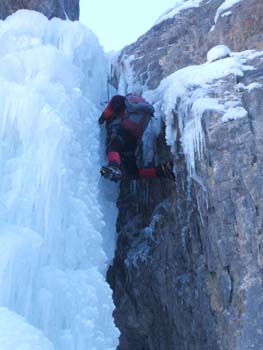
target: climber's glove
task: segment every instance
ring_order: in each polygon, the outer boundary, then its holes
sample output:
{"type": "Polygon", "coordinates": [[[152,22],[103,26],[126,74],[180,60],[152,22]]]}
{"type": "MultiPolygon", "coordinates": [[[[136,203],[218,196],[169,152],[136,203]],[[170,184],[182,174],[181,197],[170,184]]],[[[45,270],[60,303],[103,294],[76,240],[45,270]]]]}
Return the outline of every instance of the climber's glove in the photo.
{"type": "Polygon", "coordinates": [[[105,121],[105,118],[104,113],[102,113],[98,121],[101,126],[105,121]]]}

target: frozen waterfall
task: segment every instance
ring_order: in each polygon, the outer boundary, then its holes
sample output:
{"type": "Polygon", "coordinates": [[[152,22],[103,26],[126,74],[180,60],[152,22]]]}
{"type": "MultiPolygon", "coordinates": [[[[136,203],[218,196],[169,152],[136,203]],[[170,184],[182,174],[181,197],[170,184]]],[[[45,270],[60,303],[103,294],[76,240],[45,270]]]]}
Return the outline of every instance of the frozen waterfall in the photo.
{"type": "MultiPolygon", "coordinates": [[[[114,203],[102,195],[99,173],[100,160],[99,131],[97,120],[100,110],[100,102],[105,98],[107,61],[95,35],[79,23],[54,19],[50,21],[41,14],[31,11],[20,11],[0,23],[0,231],[0,350],[113,350],[117,346],[119,333],[114,324],[112,316],[113,306],[111,291],[105,280],[106,266],[113,253],[114,227],[108,229],[105,225],[105,216],[113,218],[116,214],[114,203]]],[[[116,191],[114,187],[106,191],[116,191]]]]}

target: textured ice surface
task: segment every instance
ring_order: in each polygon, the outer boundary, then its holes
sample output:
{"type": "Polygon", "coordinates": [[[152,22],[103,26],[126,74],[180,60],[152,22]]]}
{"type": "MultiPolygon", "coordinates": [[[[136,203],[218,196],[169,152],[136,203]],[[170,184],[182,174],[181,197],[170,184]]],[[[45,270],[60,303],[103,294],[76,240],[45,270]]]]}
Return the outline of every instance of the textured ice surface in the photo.
{"type": "Polygon", "coordinates": [[[0,350],[32,350],[36,349],[75,350],[92,350],[115,349],[118,343],[118,331],[114,325],[112,317],[113,305],[110,288],[105,281],[106,266],[113,253],[114,231],[113,227],[105,229],[105,210],[108,217],[114,217],[115,209],[108,198],[103,198],[100,187],[99,170],[100,162],[99,131],[96,120],[101,111],[100,103],[106,97],[106,77],[107,63],[103,52],[94,34],[79,23],[54,19],[50,21],[41,14],[31,11],[20,11],[0,23],[0,223],[0,306],[7,308],[13,313],[1,309],[1,322],[6,324],[6,334],[15,333],[14,343],[0,331],[5,342],[0,342],[0,350]]]}
{"type": "Polygon", "coordinates": [[[0,349],[35,350],[54,350],[54,348],[50,341],[40,331],[28,324],[24,318],[5,308],[0,307],[0,349]]]}

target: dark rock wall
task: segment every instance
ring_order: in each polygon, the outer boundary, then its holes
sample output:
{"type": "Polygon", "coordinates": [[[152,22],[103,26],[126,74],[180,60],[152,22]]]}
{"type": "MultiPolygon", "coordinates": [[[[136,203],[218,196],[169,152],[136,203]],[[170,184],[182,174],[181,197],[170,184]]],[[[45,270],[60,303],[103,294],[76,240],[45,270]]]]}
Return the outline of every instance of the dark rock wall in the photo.
{"type": "Polygon", "coordinates": [[[42,13],[49,18],[57,17],[63,19],[68,18],[72,20],[79,20],[79,0],[1,0],[0,9],[0,18],[3,19],[20,9],[25,9],[34,10],[42,13]]]}
{"type": "MultiPolygon", "coordinates": [[[[169,180],[160,180],[142,181],[135,184],[123,183],[119,200],[118,241],[114,263],[108,273],[108,279],[112,288],[116,307],[114,316],[121,333],[119,350],[135,349],[146,350],[208,350],[217,348],[216,326],[210,304],[210,297],[206,287],[209,273],[203,267],[205,262],[200,234],[200,221],[196,204],[192,198],[192,187],[187,178],[184,157],[178,144],[179,149],[177,162],[176,183],[172,185],[169,180]]],[[[158,149],[164,160],[170,157],[169,150],[164,145],[164,140],[160,137],[158,149]]]]}
{"type": "MultiPolygon", "coordinates": [[[[208,111],[204,113],[202,121],[205,138],[205,150],[203,158],[197,161],[196,178],[191,180],[187,172],[179,131],[175,159],[165,144],[164,132],[156,143],[157,152],[161,161],[174,158],[176,165],[176,183],[172,184],[167,180],[157,180],[122,183],[118,205],[120,213],[117,225],[118,237],[116,255],[112,266],[108,272],[108,279],[112,287],[116,308],[114,316],[121,333],[119,350],[139,349],[144,350],[238,350],[263,349],[263,253],[262,244],[263,212],[262,208],[263,152],[263,88],[239,90],[238,82],[248,85],[253,82],[263,83],[263,60],[260,56],[251,63],[256,69],[246,72],[243,78],[230,76],[222,80],[219,88],[214,90],[215,97],[225,99],[227,95],[239,99],[248,113],[248,117],[222,123],[220,114],[208,111]]],[[[204,1],[203,8],[186,10],[173,20],[168,20],[154,27],[134,44],[124,49],[118,61],[122,64],[131,54],[136,57],[132,64],[134,79],[151,88],[156,87],[162,78],[176,70],[190,64],[197,64],[205,61],[206,51],[214,45],[225,44],[236,50],[251,48],[262,48],[262,29],[263,3],[259,0],[240,1],[231,9],[232,15],[218,18],[214,31],[210,31],[214,20],[216,8],[224,1],[204,1]]],[[[178,126],[179,100],[174,113],[174,124],[178,126]]],[[[118,71],[115,76],[118,81],[118,71]]]]}
{"type": "MultiPolygon", "coordinates": [[[[194,181],[193,186],[193,193],[199,209],[197,215],[199,222],[204,261],[203,266],[199,264],[199,269],[208,271],[206,285],[210,300],[210,305],[213,316],[216,321],[216,326],[219,349],[262,349],[263,339],[263,314],[262,251],[261,247],[263,220],[262,201],[263,192],[260,184],[263,179],[262,144],[263,122],[263,88],[258,87],[250,91],[244,90],[241,94],[242,103],[248,112],[247,117],[222,123],[220,113],[204,113],[203,118],[203,127],[206,138],[205,157],[198,163],[197,174],[202,181],[204,188],[194,181]]],[[[252,64],[257,68],[253,73],[253,78],[247,73],[242,80],[248,83],[256,80],[262,84],[262,59],[252,64]]],[[[224,81],[223,92],[238,93],[230,90],[236,80],[230,77],[224,81]]]]}

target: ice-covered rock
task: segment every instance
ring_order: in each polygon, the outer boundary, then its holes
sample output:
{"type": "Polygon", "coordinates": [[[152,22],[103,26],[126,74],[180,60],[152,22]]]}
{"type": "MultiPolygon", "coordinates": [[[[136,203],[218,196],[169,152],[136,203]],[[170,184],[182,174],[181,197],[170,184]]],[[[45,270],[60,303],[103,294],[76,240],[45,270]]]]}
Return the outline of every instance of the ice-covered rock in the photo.
{"type": "MultiPolygon", "coordinates": [[[[168,76],[177,70],[190,65],[200,64],[206,62],[209,49],[220,44],[229,47],[233,52],[237,52],[249,49],[254,49],[261,50],[263,46],[262,33],[262,27],[263,5],[260,0],[252,0],[240,1],[231,7],[231,16],[220,16],[220,20],[214,21],[216,13],[219,7],[224,1],[221,0],[217,1],[203,1],[196,7],[190,7],[157,24],[141,37],[133,44],[124,48],[120,53],[116,65],[117,69],[113,70],[113,82],[117,88],[116,81],[123,75],[127,76],[127,90],[138,84],[142,85],[142,90],[152,89],[157,87],[162,79],[168,76]],[[129,61],[131,56],[133,56],[133,60],[129,61]]],[[[183,2],[180,0],[177,4],[183,4],[186,6],[193,1],[187,1],[183,2]]]]}

